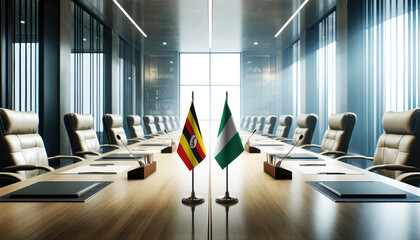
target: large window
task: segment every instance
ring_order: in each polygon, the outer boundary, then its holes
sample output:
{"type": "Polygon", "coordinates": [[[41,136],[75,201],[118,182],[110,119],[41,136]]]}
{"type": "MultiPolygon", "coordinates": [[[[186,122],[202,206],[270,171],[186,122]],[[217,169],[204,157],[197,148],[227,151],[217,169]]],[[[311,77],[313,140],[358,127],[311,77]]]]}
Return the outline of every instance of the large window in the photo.
{"type": "MultiPolygon", "coordinates": [[[[282,81],[282,92],[284,95],[284,99],[292,99],[292,104],[285,104],[282,108],[282,114],[292,114],[295,120],[302,112],[301,109],[302,104],[302,100],[301,95],[302,87],[300,75],[300,40],[298,40],[289,47],[284,51],[282,64],[283,64],[281,73],[282,81]]],[[[296,126],[296,120],[292,123],[296,126]]]]}
{"type": "Polygon", "coordinates": [[[336,111],[336,13],[334,11],[324,19],[317,25],[318,37],[318,48],[316,51],[316,74],[319,90],[319,139],[321,140],[325,131],[328,129],[328,116],[336,111]]]}
{"type": "Polygon", "coordinates": [[[94,118],[94,128],[99,135],[102,131],[102,117],[104,114],[104,74],[104,51],[103,47],[104,41],[104,26],[80,7],[72,2],[72,35],[71,70],[71,82],[69,91],[73,94],[70,101],[70,112],[92,114],[94,118]]]}
{"type": "Polygon", "coordinates": [[[407,110],[418,107],[420,102],[419,87],[419,27],[418,0],[382,0],[378,1],[366,1],[365,10],[365,44],[366,52],[365,56],[366,66],[366,84],[365,88],[366,94],[369,104],[367,107],[368,121],[368,130],[373,137],[368,139],[368,143],[370,148],[374,149],[376,141],[382,133],[382,116],[387,111],[400,111],[407,110]]]}
{"type": "MultiPolygon", "coordinates": [[[[118,104],[117,113],[123,116],[125,120],[127,116],[136,113],[135,109],[136,89],[141,88],[135,83],[139,82],[140,72],[140,54],[137,50],[124,40],[120,37],[119,60],[119,80],[116,86],[117,89],[114,96],[118,100],[118,104]]],[[[123,121],[123,124],[127,131],[126,121],[123,121]]]]}
{"type": "Polygon", "coordinates": [[[185,121],[191,102],[191,94],[194,90],[194,103],[198,119],[200,123],[200,127],[207,145],[209,146],[208,142],[211,136],[217,134],[218,129],[223,110],[224,103],[226,98],[226,92],[228,92],[228,102],[236,124],[239,124],[240,108],[240,54],[209,54],[205,53],[201,54],[185,54],[180,54],[180,111],[181,122],[185,121]]]}
{"type": "Polygon", "coordinates": [[[36,0],[11,0],[6,3],[8,15],[7,19],[9,28],[7,34],[9,36],[7,44],[7,69],[9,69],[7,79],[10,79],[7,83],[7,107],[19,111],[34,111],[38,113],[39,107],[39,17],[39,2],[36,0]]]}

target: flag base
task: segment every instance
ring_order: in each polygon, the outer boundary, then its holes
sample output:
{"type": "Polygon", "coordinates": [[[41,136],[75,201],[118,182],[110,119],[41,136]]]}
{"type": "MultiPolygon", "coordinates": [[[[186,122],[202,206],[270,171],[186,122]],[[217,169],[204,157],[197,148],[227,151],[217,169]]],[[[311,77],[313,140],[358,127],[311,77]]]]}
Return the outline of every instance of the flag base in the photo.
{"type": "Polygon", "coordinates": [[[216,198],[216,203],[224,205],[233,205],[237,203],[238,203],[238,199],[236,198],[231,197],[229,196],[229,192],[226,192],[224,196],[219,196],[221,197],[216,198]]]}
{"type": "Polygon", "coordinates": [[[182,199],[182,203],[186,205],[198,205],[204,203],[204,198],[195,195],[195,192],[192,192],[190,197],[186,198],[184,198],[182,199]]]}

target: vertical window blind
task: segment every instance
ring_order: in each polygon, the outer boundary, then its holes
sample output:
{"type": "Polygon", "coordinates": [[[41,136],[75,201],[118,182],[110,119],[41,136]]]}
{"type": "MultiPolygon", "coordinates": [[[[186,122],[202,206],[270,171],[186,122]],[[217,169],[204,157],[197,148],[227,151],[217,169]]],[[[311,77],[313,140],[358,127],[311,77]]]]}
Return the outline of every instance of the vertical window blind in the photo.
{"type": "Polygon", "coordinates": [[[408,110],[419,106],[419,70],[420,66],[419,57],[419,29],[418,0],[380,0],[378,1],[366,1],[364,14],[365,18],[365,38],[366,84],[365,89],[368,102],[367,110],[368,120],[367,124],[369,133],[372,137],[367,137],[368,144],[370,149],[374,149],[377,139],[382,133],[382,116],[387,111],[399,111],[408,110]]]}
{"type": "Polygon", "coordinates": [[[72,42],[71,63],[71,89],[68,90],[73,94],[70,101],[71,107],[71,111],[77,113],[88,113],[93,115],[94,121],[94,128],[99,135],[99,139],[102,140],[101,133],[103,128],[102,123],[102,117],[104,113],[104,52],[103,45],[104,27],[102,24],[76,4],[72,2],[72,42]]]}
{"type": "Polygon", "coordinates": [[[319,86],[319,139],[321,140],[325,131],[328,129],[328,116],[336,111],[336,12],[334,11],[325,18],[319,23],[317,24],[318,38],[318,49],[316,52],[316,75],[319,86]]]}
{"type": "MultiPolygon", "coordinates": [[[[302,85],[301,86],[300,69],[300,40],[298,40],[285,50],[283,55],[282,68],[281,72],[283,81],[282,80],[282,84],[283,94],[287,95],[284,99],[292,99],[293,104],[289,106],[283,106],[282,110],[282,114],[292,114],[295,120],[301,112],[302,101],[300,92],[302,85]]],[[[296,125],[296,121],[297,120],[293,121],[293,125],[296,125]]]]}
{"type": "MultiPolygon", "coordinates": [[[[127,116],[135,113],[135,91],[136,87],[137,77],[140,77],[140,53],[132,46],[120,37],[119,54],[119,98],[119,114],[123,116],[123,120],[127,116]]],[[[124,123],[125,126],[125,120],[124,123]]]]}
{"type": "Polygon", "coordinates": [[[7,2],[8,25],[7,38],[7,61],[9,73],[8,72],[7,100],[6,107],[19,111],[33,111],[38,112],[39,106],[39,102],[38,98],[39,92],[39,0],[11,0],[7,2]]]}

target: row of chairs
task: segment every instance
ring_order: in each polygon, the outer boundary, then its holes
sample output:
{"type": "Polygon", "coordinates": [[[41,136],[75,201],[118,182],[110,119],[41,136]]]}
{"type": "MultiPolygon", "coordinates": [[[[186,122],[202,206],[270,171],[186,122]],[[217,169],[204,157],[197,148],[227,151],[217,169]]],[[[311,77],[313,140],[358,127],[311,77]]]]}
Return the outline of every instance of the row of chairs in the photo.
{"type": "MultiPolygon", "coordinates": [[[[408,111],[396,112],[391,111],[384,114],[382,122],[384,132],[380,137],[378,141],[374,157],[368,157],[360,155],[347,156],[347,152],[351,137],[356,121],[356,115],[353,113],[331,114],[328,119],[329,128],[325,133],[321,145],[311,144],[312,136],[316,126],[317,118],[316,114],[303,114],[298,117],[297,124],[293,138],[289,139],[278,135],[283,134],[287,135],[293,119],[290,115],[280,116],[279,126],[275,138],[283,141],[288,140],[292,143],[304,148],[316,147],[320,149],[321,154],[328,155],[340,161],[346,161],[350,159],[362,159],[372,161],[372,166],[366,169],[370,171],[375,171],[385,176],[416,185],[418,185],[417,179],[420,179],[420,109],[413,109],[408,111]],[[302,140],[297,143],[300,134],[304,136],[302,140]]],[[[247,117],[244,117],[241,123],[242,129],[250,131],[256,128],[247,127],[247,117]]]]}
{"type": "MultiPolygon", "coordinates": [[[[130,141],[141,141],[159,134],[150,135],[144,133],[140,116],[136,115],[131,115],[127,117],[127,121],[132,139],[127,139],[126,135],[122,126],[123,122],[121,115],[107,114],[103,117],[104,129],[109,140],[110,144],[100,145],[96,132],[93,128],[94,120],[91,114],[83,114],[69,113],[65,115],[64,120],[72,151],[75,156],[67,156],[61,155],[48,158],[42,137],[38,133],[38,125],[39,121],[37,113],[31,112],[22,112],[5,109],[0,109],[0,184],[3,186],[38,175],[46,171],[50,171],[54,169],[52,166],[62,166],[63,160],[75,162],[82,161],[87,157],[94,155],[100,155],[100,149],[106,147],[114,149],[120,148],[123,144],[115,137],[119,135],[126,145],[130,141]]],[[[177,130],[176,123],[166,130],[177,130]]],[[[166,124],[172,124],[170,117],[166,124]]]]}
{"type": "Polygon", "coordinates": [[[165,129],[169,131],[171,131],[176,130],[180,128],[179,118],[174,116],[161,116],[159,115],[155,116],[147,115],[143,117],[143,118],[145,126],[145,130],[146,130],[148,134],[158,134],[158,132],[162,132],[165,129]]]}

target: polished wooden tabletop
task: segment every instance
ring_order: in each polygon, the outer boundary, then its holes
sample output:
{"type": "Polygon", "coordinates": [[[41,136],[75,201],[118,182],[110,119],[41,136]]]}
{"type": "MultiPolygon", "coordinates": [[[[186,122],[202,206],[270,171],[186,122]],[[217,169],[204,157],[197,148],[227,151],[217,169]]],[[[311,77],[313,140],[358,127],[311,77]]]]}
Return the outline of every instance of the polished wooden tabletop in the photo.
{"type": "MultiPolygon", "coordinates": [[[[57,173],[77,166],[91,163],[94,159],[82,162],[0,189],[2,195],[39,181],[78,181],[82,180],[97,181],[114,181],[111,185],[84,203],[45,203],[41,202],[21,203],[0,203],[0,239],[7,239],[151,239],[337,239],[420,239],[420,203],[336,203],[309,186],[305,181],[320,180],[371,180],[382,181],[420,196],[420,189],[326,158],[327,163],[339,164],[363,173],[356,175],[306,175],[299,172],[298,162],[293,161],[283,162],[282,166],[293,171],[293,180],[275,180],[263,172],[263,163],[266,159],[266,153],[250,154],[245,152],[229,166],[229,194],[239,199],[238,204],[228,207],[217,204],[214,199],[225,194],[225,170],[221,170],[208,148],[208,158],[195,168],[195,193],[205,198],[205,203],[194,207],[186,206],[181,203],[181,198],[190,196],[191,188],[191,174],[176,153],[168,154],[156,154],[157,171],[145,180],[127,180],[126,172],[116,175],[65,175],[57,173]]],[[[115,161],[114,164],[138,166],[135,161],[115,161]]]]}

